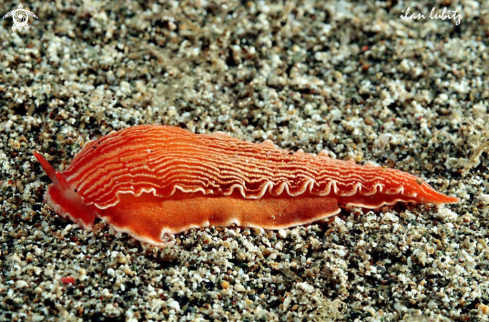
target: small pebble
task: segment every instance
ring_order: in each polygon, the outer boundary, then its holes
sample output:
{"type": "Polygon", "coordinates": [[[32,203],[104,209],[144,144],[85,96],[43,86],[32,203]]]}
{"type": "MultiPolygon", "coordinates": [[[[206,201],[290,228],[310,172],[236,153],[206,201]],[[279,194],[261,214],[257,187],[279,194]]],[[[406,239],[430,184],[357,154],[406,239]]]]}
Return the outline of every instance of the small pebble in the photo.
{"type": "Polygon", "coordinates": [[[244,286],[240,284],[235,284],[234,286],[234,290],[237,292],[244,292],[245,290],[244,286]]]}
{"type": "Polygon", "coordinates": [[[279,229],[278,232],[279,236],[283,239],[285,239],[287,236],[287,232],[283,229],[279,229]]]}
{"type": "Polygon", "coordinates": [[[228,289],[229,287],[229,283],[227,281],[223,281],[221,284],[222,289],[228,289]]]}

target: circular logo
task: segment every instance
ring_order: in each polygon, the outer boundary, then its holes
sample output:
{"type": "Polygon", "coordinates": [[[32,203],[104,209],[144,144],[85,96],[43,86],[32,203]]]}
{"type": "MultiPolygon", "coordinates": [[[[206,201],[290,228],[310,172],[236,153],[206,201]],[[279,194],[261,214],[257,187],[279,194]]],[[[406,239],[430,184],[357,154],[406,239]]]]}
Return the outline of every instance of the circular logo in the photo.
{"type": "Polygon", "coordinates": [[[16,29],[22,30],[23,27],[26,31],[27,30],[29,29],[28,20],[28,16],[31,16],[37,19],[38,17],[33,13],[27,10],[23,9],[23,5],[19,2],[18,9],[12,11],[8,13],[3,17],[4,19],[8,17],[12,16],[14,25],[13,24],[12,28],[15,32],[16,29]]]}
{"type": "Polygon", "coordinates": [[[16,9],[13,14],[13,20],[14,24],[13,28],[15,31],[15,27],[22,29],[24,26],[27,31],[29,29],[28,22],[28,18],[27,11],[23,9],[16,9]]]}

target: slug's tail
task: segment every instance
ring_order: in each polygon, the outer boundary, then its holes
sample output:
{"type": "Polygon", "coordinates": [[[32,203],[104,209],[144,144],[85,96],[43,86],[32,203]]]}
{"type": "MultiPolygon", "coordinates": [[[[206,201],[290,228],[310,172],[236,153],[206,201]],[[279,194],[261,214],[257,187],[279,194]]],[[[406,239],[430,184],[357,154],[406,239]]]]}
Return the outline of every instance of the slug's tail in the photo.
{"type": "Polygon", "coordinates": [[[424,203],[431,203],[436,205],[456,203],[460,202],[459,198],[454,197],[443,194],[438,192],[432,187],[427,183],[423,181],[419,181],[420,188],[420,192],[418,194],[418,198],[424,203]]]}
{"type": "Polygon", "coordinates": [[[55,170],[47,160],[40,154],[34,151],[33,154],[40,163],[46,173],[53,183],[54,184],[48,187],[45,197],[47,202],[55,209],[56,213],[65,217],[68,217],[74,221],[79,223],[86,228],[90,228],[93,224],[95,217],[95,212],[92,206],[86,205],[76,191],[75,187],[67,181],[66,177],[60,172],[55,170]]]}

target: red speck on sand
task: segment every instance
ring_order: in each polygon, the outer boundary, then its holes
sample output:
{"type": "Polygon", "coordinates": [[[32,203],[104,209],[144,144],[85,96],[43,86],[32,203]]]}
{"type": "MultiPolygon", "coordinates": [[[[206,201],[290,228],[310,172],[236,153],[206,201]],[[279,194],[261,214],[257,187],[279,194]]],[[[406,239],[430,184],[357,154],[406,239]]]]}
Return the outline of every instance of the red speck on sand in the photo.
{"type": "Polygon", "coordinates": [[[65,277],[61,278],[61,281],[65,284],[75,284],[75,278],[71,276],[67,276],[69,277],[65,277]]]}

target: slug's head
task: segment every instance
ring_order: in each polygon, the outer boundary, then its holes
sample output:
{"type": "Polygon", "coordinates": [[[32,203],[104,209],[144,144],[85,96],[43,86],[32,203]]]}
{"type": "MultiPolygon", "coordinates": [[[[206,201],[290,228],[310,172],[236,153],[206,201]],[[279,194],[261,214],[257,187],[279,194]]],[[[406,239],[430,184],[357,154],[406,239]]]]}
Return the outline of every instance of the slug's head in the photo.
{"type": "Polygon", "coordinates": [[[48,186],[45,196],[45,198],[48,204],[53,207],[57,214],[64,217],[68,217],[75,222],[79,223],[85,228],[91,228],[94,222],[95,216],[94,206],[86,205],[78,194],[75,185],[69,183],[64,175],[58,171],[56,171],[44,157],[38,153],[34,151],[33,154],[40,163],[46,173],[53,183],[48,186]]]}

